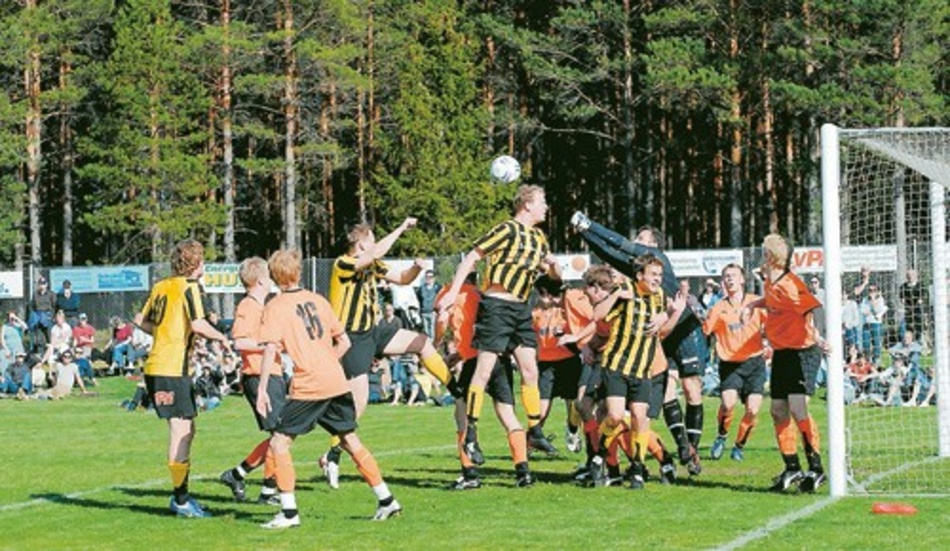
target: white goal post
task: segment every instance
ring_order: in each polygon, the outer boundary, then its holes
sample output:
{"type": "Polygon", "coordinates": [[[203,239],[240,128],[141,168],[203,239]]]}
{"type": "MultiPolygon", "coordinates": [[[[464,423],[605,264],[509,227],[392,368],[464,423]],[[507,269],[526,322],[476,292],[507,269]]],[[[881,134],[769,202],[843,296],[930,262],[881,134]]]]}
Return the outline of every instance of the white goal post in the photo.
{"type": "Polygon", "coordinates": [[[948,348],[948,239],[946,213],[950,183],[950,128],[842,129],[828,123],[821,128],[821,160],[826,336],[834,349],[828,360],[828,473],[831,494],[944,495],[950,493],[950,373],[950,352],[948,348]],[[879,287],[889,309],[883,324],[870,323],[856,332],[843,330],[843,293],[867,295],[856,250],[870,246],[893,248],[893,264],[871,272],[869,289],[879,287]],[[879,377],[858,385],[845,372],[847,346],[857,341],[854,348],[872,359],[879,377]],[[921,302],[923,314],[914,316],[903,308],[902,296],[910,296],[903,286],[911,268],[920,274],[920,285],[927,299],[921,302]],[[915,361],[887,348],[900,343],[910,326],[919,329],[922,348],[915,361]],[[932,408],[930,394],[924,397],[920,380],[934,384],[937,406],[932,408]]]}

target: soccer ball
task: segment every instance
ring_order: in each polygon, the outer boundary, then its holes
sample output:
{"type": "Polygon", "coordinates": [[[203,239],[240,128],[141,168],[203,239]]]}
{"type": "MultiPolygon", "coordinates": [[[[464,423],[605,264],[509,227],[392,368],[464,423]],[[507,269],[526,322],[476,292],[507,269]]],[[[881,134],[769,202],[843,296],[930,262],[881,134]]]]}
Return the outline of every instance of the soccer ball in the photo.
{"type": "Polygon", "coordinates": [[[506,155],[502,155],[494,159],[491,164],[490,172],[492,180],[501,183],[510,183],[518,179],[521,173],[521,168],[519,162],[513,157],[506,155]]]}

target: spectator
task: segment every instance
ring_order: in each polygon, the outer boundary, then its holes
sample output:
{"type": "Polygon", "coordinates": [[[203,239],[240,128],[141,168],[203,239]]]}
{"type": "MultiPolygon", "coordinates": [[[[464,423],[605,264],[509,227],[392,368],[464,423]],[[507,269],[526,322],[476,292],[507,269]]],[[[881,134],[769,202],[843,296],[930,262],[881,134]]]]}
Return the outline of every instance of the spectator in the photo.
{"type": "Polygon", "coordinates": [[[861,324],[862,320],[858,304],[846,291],[842,291],[842,299],[843,303],[842,312],[842,317],[843,333],[845,348],[848,349],[851,345],[855,345],[858,351],[862,350],[862,343],[861,338],[862,328],[861,324]]]}
{"type": "Polygon", "coordinates": [[[124,401],[119,405],[128,411],[134,411],[140,408],[145,409],[150,409],[151,407],[144,379],[137,382],[135,391],[132,398],[124,401]]]}
{"type": "Polygon", "coordinates": [[[55,315],[54,324],[50,329],[50,334],[49,347],[55,354],[59,354],[65,351],[73,348],[73,328],[66,320],[66,315],[62,310],[58,310],[55,315]]]}
{"type": "Polygon", "coordinates": [[[220,383],[223,378],[213,368],[210,364],[204,364],[201,369],[201,373],[197,378],[195,382],[195,388],[197,396],[197,404],[200,409],[208,411],[212,411],[220,405],[221,401],[220,383]]]}
{"type": "Polygon", "coordinates": [[[866,352],[869,356],[871,361],[876,365],[880,363],[882,351],[883,329],[884,320],[888,307],[876,284],[868,285],[868,293],[861,302],[860,309],[862,315],[863,339],[866,352]]]}
{"type": "Polygon", "coordinates": [[[95,338],[95,329],[88,321],[87,315],[81,312],[78,316],[78,322],[73,328],[72,335],[77,354],[77,358],[91,359],[95,338]]]}
{"type": "Polygon", "coordinates": [[[136,326],[133,330],[132,338],[128,350],[128,363],[134,367],[139,359],[146,359],[151,350],[154,338],[140,328],[136,326]]]}
{"type": "Polygon", "coordinates": [[[27,356],[25,351],[19,351],[15,353],[13,362],[9,364],[3,378],[3,387],[2,391],[7,394],[16,395],[17,399],[25,399],[33,392],[32,377],[32,367],[28,361],[27,356]]]}
{"type": "Polygon", "coordinates": [[[88,393],[80,374],[78,365],[74,361],[73,355],[71,350],[64,350],[61,355],[59,361],[55,362],[55,384],[50,391],[39,396],[41,398],[59,400],[66,396],[70,395],[72,388],[77,385],[79,386],[83,395],[89,394],[88,393]]]}
{"type": "Polygon", "coordinates": [[[16,315],[15,311],[10,311],[7,316],[7,320],[0,329],[0,373],[15,361],[16,354],[26,351],[23,342],[23,335],[28,326],[16,315]]]}
{"type": "Polygon", "coordinates": [[[905,282],[899,288],[900,305],[903,312],[900,328],[901,338],[906,331],[912,331],[922,342],[926,340],[924,330],[924,310],[928,302],[928,296],[927,291],[919,281],[917,269],[907,269],[905,282]]]}
{"type": "Polygon", "coordinates": [[[95,377],[95,373],[90,359],[88,356],[84,356],[84,349],[77,346],[73,351],[75,363],[76,363],[79,369],[80,376],[84,382],[88,382],[92,386],[98,386],[98,383],[95,377]]]}
{"type": "MultiPolygon", "coordinates": [[[[392,399],[391,405],[398,405],[407,386],[408,380],[407,371],[404,362],[404,356],[400,355],[396,355],[388,358],[393,386],[392,399]]],[[[403,328],[403,323],[401,319],[395,315],[395,307],[388,303],[383,305],[383,316],[378,325],[394,333],[403,328]]]]}
{"type": "Polygon", "coordinates": [[[686,305],[700,320],[704,319],[706,313],[697,296],[691,292],[689,282],[686,278],[679,281],[679,291],[683,293],[686,297],[686,305]]]}
{"type": "Polygon", "coordinates": [[[67,322],[72,326],[76,326],[80,309],[80,296],[72,291],[71,280],[64,280],[62,284],[62,291],[56,295],[56,301],[55,306],[56,310],[62,310],[66,317],[67,322]]]}
{"type": "Polygon", "coordinates": [[[34,352],[44,351],[49,340],[49,330],[52,326],[55,307],[56,295],[48,289],[46,277],[40,276],[36,284],[36,289],[31,300],[28,323],[31,339],[31,346],[34,352]]]}
{"type": "Polygon", "coordinates": [[[705,281],[703,292],[699,299],[703,309],[707,312],[724,297],[721,293],[719,284],[713,279],[710,278],[705,281]]]}
{"type": "Polygon", "coordinates": [[[133,323],[126,322],[119,316],[113,316],[110,320],[110,324],[113,332],[110,340],[106,347],[107,350],[111,348],[111,363],[109,371],[111,374],[115,374],[126,368],[129,363],[129,356],[134,329],[133,323]]]}
{"type": "Polygon", "coordinates": [[[848,348],[848,355],[845,374],[850,381],[855,390],[856,398],[855,402],[861,402],[869,398],[870,385],[873,379],[877,378],[878,374],[873,365],[856,345],[852,343],[848,348]]]}
{"type": "Polygon", "coordinates": [[[904,387],[910,387],[911,391],[903,405],[907,406],[916,406],[922,389],[926,393],[931,385],[930,377],[921,366],[921,358],[922,346],[916,341],[914,332],[909,330],[904,333],[903,340],[888,349],[895,368],[905,374],[904,387]]]}
{"type": "Polygon", "coordinates": [[[419,301],[423,330],[430,339],[434,339],[435,335],[435,321],[436,317],[435,306],[436,297],[443,287],[435,281],[435,273],[431,270],[426,270],[423,283],[418,288],[416,292],[419,301]]]}
{"type": "Polygon", "coordinates": [[[813,322],[820,335],[825,335],[825,319],[824,308],[826,300],[826,296],[825,289],[821,287],[821,282],[817,275],[813,275],[809,280],[809,291],[818,299],[821,304],[821,306],[813,310],[813,322]]]}

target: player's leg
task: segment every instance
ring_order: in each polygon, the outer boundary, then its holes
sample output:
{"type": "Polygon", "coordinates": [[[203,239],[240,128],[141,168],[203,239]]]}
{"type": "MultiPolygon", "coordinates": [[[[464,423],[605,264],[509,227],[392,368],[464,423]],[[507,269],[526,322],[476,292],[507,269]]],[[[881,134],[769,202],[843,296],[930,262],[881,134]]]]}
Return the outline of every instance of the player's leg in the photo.
{"type": "Polygon", "coordinates": [[[407,353],[419,355],[421,366],[431,373],[439,382],[447,387],[451,387],[452,378],[447,365],[442,357],[435,348],[428,336],[422,333],[401,329],[391,336],[383,346],[383,353],[388,356],[407,353]]]}
{"type": "Polygon", "coordinates": [[[723,388],[721,391],[721,402],[717,414],[718,433],[711,447],[710,454],[710,458],[716,460],[720,459],[724,452],[726,443],[734,416],[735,407],[738,400],[738,391],[735,389],[729,389],[723,388]]]}
{"type": "Polygon", "coordinates": [[[670,367],[667,371],[667,380],[663,406],[663,412],[664,420],[673,438],[681,464],[687,464],[691,457],[690,448],[685,425],[682,407],[678,398],[679,378],[678,364],[672,356],[669,360],[670,367]]]}
{"type": "MultiPolygon", "coordinates": [[[[256,376],[249,376],[244,378],[243,383],[244,394],[255,416],[259,429],[272,433],[277,426],[280,414],[286,402],[286,385],[281,377],[268,377],[268,389],[259,388],[260,377],[256,376]],[[255,409],[258,393],[267,390],[271,406],[271,412],[265,417],[260,415],[255,409]]],[[[267,462],[270,435],[256,445],[246,457],[237,465],[221,474],[219,480],[230,488],[235,499],[240,502],[246,500],[244,480],[248,474],[262,465],[265,466],[265,478],[259,502],[268,502],[276,496],[276,481],[273,477],[274,473],[273,461],[267,462]]]]}
{"type": "Polygon", "coordinates": [[[797,442],[798,430],[793,421],[789,405],[790,391],[800,388],[802,375],[795,350],[776,350],[773,357],[771,389],[772,398],[771,413],[778,446],[785,466],[783,472],[776,477],[771,488],[774,491],[784,491],[793,484],[800,482],[804,476],[797,452],[797,442]]]}
{"type": "Polygon", "coordinates": [[[539,429],[543,432],[545,421],[550,413],[551,403],[554,394],[557,362],[538,362],[538,385],[540,401],[540,411],[541,419],[539,425],[539,429]]]}
{"type": "Polygon", "coordinates": [[[818,425],[810,414],[808,408],[810,396],[814,395],[817,385],[817,380],[822,361],[822,354],[816,345],[807,349],[795,351],[795,357],[798,363],[798,372],[800,376],[793,391],[789,392],[788,399],[790,414],[802,435],[808,468],[798,489],[804,492],[813,492],[824,480],[825,476],[820,453],[820,438],[818,425]]]}
{"type": "MultiPolygon", "coordinates": [[[[645,458],[649,447],[650,435],[650,422],[648,414],[649,406],[649,388],[644,392],[639,392],[634,401],[629,402],[629,410],[633,425],[630,437],[631,448],[634,459],[630,475],[630,489],[640,489],[644,488],[645,458]]],[[[649,386],[649,379],[644,379],[641,384],[649,386]]]]}
{"type": "Polygon", "coordinates": [[[463,391],[463,397],[456,400],[454,414],[457,430],[457,442],[459,458],[461,466],[461,475],[450,488],[458,490],[476,489],[481,486],[477,466],[471,459],[466,451],[465,440],[468,422],[467,409],[467,404],[464,397],[470,383],[475,370],[476,361],[474,358],[464,362],[458,377],[458,387],[463,391]]]}
{"type": "Polygon", "coordinates": [[[194,418],[172,417],[167,420],[169,429],[169,438],[167,454],[168,464],[173,486],[173,495],[170,506],[177,516],[193,517],[204,517],[209,516],[189,494],[190,452],[195,432],[194,418]]]}
{"type": "Polygon", "coordinates": [[[280,529],[300,526],[300,517],[295,495],[296,474],[291,453],[291,447],[296,436],[277,431],[270,439],[270,449],[272,453],[276,472],[276,481],[279,493],[280,510],[272,520],[261,526],[270,529],[280,529]]]}
{"type": "Polygon", "coordinates": [[[765,359],[761,356],[757,356],[744,361],[739,374],[742,378],[741,394],[745,407],[745,412],[741,421],[734,448],[731,453],[731,459],[741,461],[744,457],[743,450],[753,429],[756,425],[763,398],[765,384],[767,376],[765,359]]]}
{"type": "Polygon", "coordinates": [[[604,381],[606,385],[605,415],[599,427],[600,435],[600,441],[598,447],[598,452],[592,459],[590,471],[591,475],[590,480],[594,486],[604,486],[607,482],[607,469],[606,465],[607,453],[616,438],[626,431],[626,427],[623,423],[626,407],[627,382],[623,374],[615,371],[604,371],[604,381]]]}
{"type": "Polygon", "coordinates": [[[528,420],[528,444],[530,448],[549,454],[557,453],[556,448],[550,443],[542,432],[541,421],[541,405],[536,347],[520,345],[515,348],[513,354],[521,376],[521,398],[528,420]]]}

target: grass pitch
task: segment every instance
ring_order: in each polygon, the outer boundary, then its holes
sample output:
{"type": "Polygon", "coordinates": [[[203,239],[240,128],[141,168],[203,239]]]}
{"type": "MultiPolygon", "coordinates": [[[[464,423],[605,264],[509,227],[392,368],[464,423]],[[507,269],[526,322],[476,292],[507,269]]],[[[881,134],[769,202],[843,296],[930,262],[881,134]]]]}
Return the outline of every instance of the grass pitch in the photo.
{"type": "MultiPolygon", "coordinates": [[[[831,501],[824,486],[817,495],[774,495],[765,490],[782,466],[776,450],[766,403],[742,463],[725,458],[716,462],[706,459],[715,428],[716,399],[707,401],[702,474],[690,481],[680,467],[681,482],[673,488],[650,482],[641,493],[621,488],[585,489],[572,484],[570,474],[584,456],[563,452],[564,409],[558,406],[547,425],[563,455],[557,458],[535,458],[531,465],[540,482],[528,489],[515,488],[513,471],[502,429],[488,416],[482,423],[481,437],[487,458],[482,489],[457,493],[446,489],[458,474],[451,409],[371,406],[361,423],[360,436],[376,456],[387,481],[405,509],[403,516],[384,523],[370,522],[376,500],[347,459],[343,462],[341,490],[328,489],[315,462],[328,441],[320,430],[298,440],[293,450],[298,472],[297,498],[303,522],[299,528],[272,533],[257,526],[273,517],[274,507],[233,503],[229,490],[216,481],[221,471],[234,465],[261,439],[242,396],[227,397],[219,410],[199,416],[193,456],[191,491],[215,517],[211,519],[176,519],[167,510],[171,484],[165,464],[166,426],[151,412],[125,412],[117,403],[133,394],[134,383],[115,377],[102,381],[97,398],[72,397],[58,402],[0,400],[0,469],[0,549],[221,549],[274,548],[278,549],[539,548],[657,548],[668,549],[734,547],[781,549],[872,549],[894,544],[909,549],[941,549],[950,541],[950,500],[941,498],[853,498],[831,501]],[[914,517],[877,516],[870,513],[873,501],[908,501],[920,510],[914,517]]],[[[259,490],[260,473],[249,475],[248,496],[255,499],[259,490]]],[[[823,426],[824,402],[816,399],[813,410],[823,426]]],[[[658,431],[668,444],[669,433],[661,421],[658,431]]]]}

